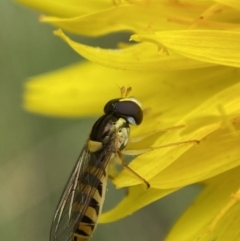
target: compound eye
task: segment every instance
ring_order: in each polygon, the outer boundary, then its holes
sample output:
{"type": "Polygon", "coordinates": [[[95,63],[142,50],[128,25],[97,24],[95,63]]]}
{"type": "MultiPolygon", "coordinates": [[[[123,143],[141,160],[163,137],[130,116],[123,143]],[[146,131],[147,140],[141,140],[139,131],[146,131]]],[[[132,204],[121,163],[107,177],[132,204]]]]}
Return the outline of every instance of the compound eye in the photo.
{"type": "Polygon", "coordinates": [[[105,106],[104,108],[104,112],[107,114],[113,113],[117,116],[120,116],[126,119],[130,124],[137,125],[141,124],[141,123],[143,119],[143,113],[140,105],[141,105],[136,99],[132,98],[117,98],[119,99],[114,99],[109,101],[105,106]]]}
{"type": "Polygon", "coordinates": [[[109,103],[108,101],[104,108],[104,113],[108,114],[109,113],[114,113],[115,111],[115,107],[117,103],[118,103],[121,98],[117,98],[117,99],[110,100],[109,103]]]}
{"type": "MultiPolygon", "coordinates": [[[[116,113],[118,113],[121,115],[126,117],[127,119],[132,118],[134,119],[136,124],[138,125],[141,124],[141,123],[143,119],[143,113],[141,108],[136,102],[131,100],[132,99],[127,100],[123,99],[123,101],[120,101],[116,103],[115,108],[116,113]]],[[[135,123],[131,122],[129,123],[133,124],[135,123]]]]}

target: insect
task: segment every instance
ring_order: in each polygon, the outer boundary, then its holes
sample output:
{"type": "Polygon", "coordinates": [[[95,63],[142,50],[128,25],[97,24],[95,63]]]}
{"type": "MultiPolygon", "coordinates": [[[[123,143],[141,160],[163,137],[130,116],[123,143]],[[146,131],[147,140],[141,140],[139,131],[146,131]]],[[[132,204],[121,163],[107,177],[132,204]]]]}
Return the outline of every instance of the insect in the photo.
{"type": "MultiPolygon", "coordinates": [[[[55,213],[51,229],[50,237],[50,241],[88,241],[92,235],[97,224],[98,218],[101,212],[106,190],[106,185],[108,174],[108,167],[110,162],[115,159],[122,160],[121,153],[128,143],[130,130],[130,125],[140,125],[143,119],[143,113],[141,105],[137,99],[127,97],[132,88],[122,88],[121,89],[122,98],[112,99],[105,105],[104,110],[105,114],[98,119],[93,126],[88,139],[82,150],[65,188],[55,213]]],[[[124,166],[139,178],[149,187],[149,183],[127,166],[124,166]]]]}

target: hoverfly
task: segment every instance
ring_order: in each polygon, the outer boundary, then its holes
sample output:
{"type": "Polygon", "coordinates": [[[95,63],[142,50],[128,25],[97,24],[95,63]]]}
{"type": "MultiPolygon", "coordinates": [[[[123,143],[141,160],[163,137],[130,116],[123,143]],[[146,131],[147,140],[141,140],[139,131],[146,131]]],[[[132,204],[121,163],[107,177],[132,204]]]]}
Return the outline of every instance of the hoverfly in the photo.
{"type": "MultiPolygon", "coordinates": [[[[121,91],[122,98],[110,100],[104,107],[104,115],[97,120],[93,126],[88,139],[82,150],[75,166],[68,181],[57,208],[55,214],[51,228],[50,241],[88,241],[92,235],[97,224],[98,218],[101,212],[105,195],[109,163],[116,158],[121,158],[121,152],[126,146],[129,139],[130,129],[130,125],[140,125],[143,119],[143,113],[140,102],[133,97],[127,98],[131,88],[127,89],[123,87],[121,91]]],[[[127,168],[139,178],[149,187],[149,183],[128,167],[127,168]]]]}

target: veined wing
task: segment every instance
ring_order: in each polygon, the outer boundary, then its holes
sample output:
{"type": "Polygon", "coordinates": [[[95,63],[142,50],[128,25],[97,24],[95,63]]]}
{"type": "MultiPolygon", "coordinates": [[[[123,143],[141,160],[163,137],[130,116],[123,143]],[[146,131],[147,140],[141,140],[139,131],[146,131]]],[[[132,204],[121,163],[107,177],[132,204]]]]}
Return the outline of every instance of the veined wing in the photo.
{"type": "MultiPolygon", "coordinates": [[[[101,203],[97,210],[97,206],[93,206],[95,202],[95,205],[99,205],[99,201],[93,198],[97,191],[100,197],[102,196],[102,178],[107,178],[106,169],[114,150],[113,141],[103,148],[96,152],[89,152],[87,148],[87,143],[84,147],[72,172],[57,208],[52,225],[50,237],[51,237],[51,241],[69,241],[73,240],[73,234],[76,233],[81,235],[79,228],[80,223],[85,222],[89,223],[88,217],[85,216],[85,214],[90,205],[95,208],[98,216],[101,209],[101,203]]],[[[93,224],[90,223],[91,228],[92,232],[96,224],[93,219],[93,224]]]]}

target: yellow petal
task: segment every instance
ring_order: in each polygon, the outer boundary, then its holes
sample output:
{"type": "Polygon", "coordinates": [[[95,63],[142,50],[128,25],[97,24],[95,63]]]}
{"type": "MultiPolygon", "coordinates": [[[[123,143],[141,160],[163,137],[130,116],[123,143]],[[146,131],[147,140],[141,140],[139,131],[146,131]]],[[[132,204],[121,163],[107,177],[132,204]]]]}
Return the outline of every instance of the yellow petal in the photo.
{"type": "Polygon", "coordinates": [[[237,0],[216,0],[216,2],[221,3],[221,4],[229,6],[236,9],[240,10],[240,2],[237,0]]]}
{"type": "Polygon", "coordinates": [[[151,12],[156,11],[156,8],[150,8],[152,9],[146,8],[138,7],[134,5],[128,5],[124,6],[115,6],[111,8],[101,11],[95,12],[75,18],[65,19],[54,17],[42,17],[40,21],[50,23],[58,27],[76,34],[83,35],[92,36],[96,36],[106,34],[113,32],[122,31],[129,31],[136,32],[141,29],[141,30],[147,27],[147,22],[150,21],[151,12]],[[95,21],[99,19],[102,21],[95,21]]]}
{"type": "Polygon", "coordinates": [[[159,46],[164,46],[168,49],[173,51],[188,58],[215,64],[225,65],[229,66],[240,67],[240,50],[239,46],[240,38],[240,32],[236,31],[205,30],[183,30],[179,31],[168,31],[156,32],[153,34],[137,34],[132,36],[130,40],[141,41],[139,42],[145,41],[154,43],[159,46]]]}
{"type": "MultiPolygon", "coordinates": [[[[78,1],[72,0],[68,2],[61,1],[61,5],[58,0],[49,2],[43,1],[39,2],[32,0],[17,0],[24,4],[59,17],[75,17],[71,19],[64,19],[52,17],[47,17],[43,19],[44,22],[48,22],[66,30],[79,34],[84,34],[93,36],[110,32],[114,32],[124,30],[128,30],[141,33],[144,32],[154,32],[162,30],[179,29],[184,29],[186,25],[191,26],[196,19],[198,23],[195,27],[202,26],[209,28],[233,28],[236,21],[237,12],[233,9],[229,10],[223,4],[214,4],[219,5],[219,9],[215,10],[210,1],[208,4],[197,1],[191,1],[191,4],[181,2],[181,4],[170,2],[161,1],[157,2],[151,1],[141,2],[116,1],[81,1],[80,6],[78,1]],[[208,18],[219,12],[226,12],[226,14],[218,14],[217,16],[219,21],[209,21],[208,18]],[[236,16],[231,22],[229,16],[231,17],[235,14],[236,16]],[[200,23],[199,20],[199,16],[203,16],[204,20],[200,18],[200,23]],[[101,19],[101,21],[96,21],[96,19],[101,19]]],[[[233,0],[229,2],[219,0],[218,2],[231,6],[238,9],[239,3],[233,0]]]]}
{"type": "MultiPolygon", "coordinates": [[[[224,139],[222,144],[220,137],[223,134],[229,136],[231,133],[225,125],[226,119],[231,124],[235,117],[240,116],[240,110],[239,106],[240,102],[240,82],[226,89],[225,89],[192,110],[187,116],[183,116],[175,125],[186,123],[192,123],[196,122],[193,130],[191,131],[186,130],[179,136],[179,132],[173,131],[167,133],[155,141],[154,146],[159,146],[163,143],[172,143],[178,141],[195,139],[202,140],[199,147],[195,146],[191,153],[189,154],[192,159],[198,147],[199,153],[204,154],[200,151],[208,147],[204,147],[204,138],[215,131],[217,131],[222,125],[226,128],[225,132],[217,132],[213,135],[213,139],[209,139],[208,141],[220,141],[221,146],[222,145],[226,147],[226,151],[230,151],[229,156],[225,153],[221,156],[221,160],[218,164],[218,159],[214,159],[214,152],[213,154],[209,148],[209,155],[213,158],[208,162],[212,162],[212,167],[204,160],[202,160],[203,164],[201,171],[196,169],[192,160],[184,160],[183,163],[188,163],[195,171],[190,179],[187,178],[191,177],[185,173],[185,176],[180,175],[180,180],[176,176],[173,184],[170,180],[168,184],[163,179],[163,186],[156,180],[152,182],[156,184],[156,187],[174,188],[178,185],[188,184],[214,175],[237,165],[239,165],[238,159],[240,154],[235,147],[238,142],[237,137],[233,136],[233,140],[230,135],[225,146],[224,139]],[[222,115],[218,108],[219,104],[225,110],[226,116],[222,115]],[[224,159],[224,157],[228,157],[230,159],[224,159]],[[229,146],[234,143],[233,147],[229,146]],[[171,182],[174,186],[169,185],[171,182]],[[213,170],[215,166],[217,170],[213,170]]],[[[192,144],[186,144],[180,146],[158,149],[149,152],[139,156],[132,161],[129,166],[134,170],[142,177],[150,181],[163,170],[173,163],[184,153],[194,145],[192,144]]],[[[114,181],[115,185],[119,188],[122,187],[135,185],[141,183],[137,178],[130,175],[124,170],[114,181]]],[[[214,149],[216,156],[219,154],[215,145],[212,142],[211,145],[214,149]]],[[[171,175],[175,175],[177,171],[174,166],[174,173],[171,175]]],[[[188,154],[186,154],[185,158],[188,158],[188,154]]],[[[236,126],[237,130],[240,127],[236,126]]]]}
{"type": "Polygon", "coordinates": [[[24,98],[24,108],[30,111],[47,115],[75,117],[78,116],[102,114],[103,107],[108,100],[119,96],[118,86],[131,86],[133,90],[132,94],[138,98],[142,103],[144,109],[149,108],[152,110],[144,117],[144,123],[139,127],[133,128],[136,133],[140,135],[145,134],[146,132],[174,125],[185,115],[204,100],[208,98],[229,85],[233,84],[237,77],[237,72],[226,68],[209,68],[204,71],[192,71],[166,72],[162,71],[160,76],[158,72],[153,71],[144,74],[140,72],[109,69],[102,66],[90,63],[80,63],[61,70],[31,78],[25,85],[24,98]],[[208,89],[209,75],[211,79],[211,88],[208,89]],[[190,80],[194,81],[194,85],[189,85],[190,80]],[[225,81],[227,77],[230,81],[225,81]]]}
{"type": "Polygon", "coordinates": [[[230,208],[218,221],[213,229],[209,234],[205,236],[208,227],[211,223],[221,211],[229,202],[231,199],[231,194],[237,191],[240,186],[239,177],[240,167],[234,169],[215,177],[211,179],[206,182],[206,187],[191,207],[186,211],[173,228],[166,239],[166,241],[177,241],[196,240],[202,241],[217,240],[221,241],[232,240],[240,240],[239,228],[240,216],[239,218],[240,207],[239,203],[230,208]],[[203,239],[197,239],[201,237],[203,239]]]}
{"type": "Polygon", "coordinates": [[[29,111],[46,115],[61,116],[73,117],[82,116],[99,115],[103,113],[104,105],[111,99],[120,97],[120,93],[119,86],[129,86],[133,87],[133,94],[139,98],[146,94],[149,96],[155,88],[154,84],[158,76],[155,72],[148,76],[152,76],[148,82],[146,82],[145,78],[141,73],[121,71],[106,68],[102,66],[89,63],[80,63],[60,70],[34,77],[25,84],[24,101],[24,108],[29,111]]]}
{"type": "MultiPolygon", "coordinates": [[[[237,166],[240,166],[240,156],[238,143],[240,142],[240,137],[230,133],[229,129],[225,128],[222,128],[215,131],[209,135],[206,139],[201,142],[199,146],[194,147],[190,150],[177,159],[174,163],[150,180],[152,187],[157,188],[163,189],[168,188],[176,188],[180,186],[184,186],[204,180],[224,172],[237,166]]],[[[239,133],[240,130],[240,124],[234,126],[239,133]]]]}
{"type": "Polygon", "coordinates": [[[54,16],[65,17],[73,17],[81,15],[88,13],[92,11],[98,11],[107,8],[114,6],[112,1],[104,0],[96,0],[92,1],[84,0],[80,1],[76,0],[60,0],[62,1],[54,0],[49,1],[47,0],[40,0],[42,1],[34,0],[15,0],[18,2],[25,5],[38,10],[42,12],[47,13],[54,16]]]}
{"type": "Polygon", "coordinates": [[[134,46],[123,49],[114,50],[108,49],[102,49],[97,47],[93,47],[81,44],[76,42],[67,37],[60,29],[54,32],[54,33],[65,41],[78,53],[89,60],[102,65],[113,68],[128,70],[147,71],[151,71],[163,69],[169,70],[176,69],[185,69],[200,68],[210,66],[214,64],[206,63],[186,58],[180,55],[173,52],[168,56],[165,53],[159,52],[156,46],[152,44],[146,43],[139,44],[134,46]]]}
{"type": "Polygon", "coordinates": [[[129,188],[127,196],[113,209],[109,211],[102,214],[100,218],[100,223],[105,223],[115,221],[120,219],[128,215],[130,215],[134,212],[140,209],[144,206],[161,198],[167,195],[176,190],[164,190],[154,189],[152,188],[146,189],[146,187],[139,185],[140,186],[131,187],[129,188]]]}
{"type": "MultiPolygon", "coordinates": [[[[166,12],[171,11],[172,14],[176,12],[176,9],[180,11],[183,15],[187,13],[187,9],[181,8],[177,5],[175,10],[170,4],[158,3],[153,3],[146,6],[130,4],[125,3],[118,6],[113,6],[103,10],[89,12],[86,14],[82,14],[77,17],[73,18],[43,17],[41,19],[42,22],[46,22],[54,25],[60,28],[71,32],[79,35],[96,36],[119,31],[145,32],[149,32],[170,29],[179,29],[184,28],[178,24],[174,24],[170,21],[166,21],[166,12]],[[102,21],[96,21],[100,19],[102,21]]],[[[201,7],[198,10],[199,15],[201,12],[201,7]]]]}

